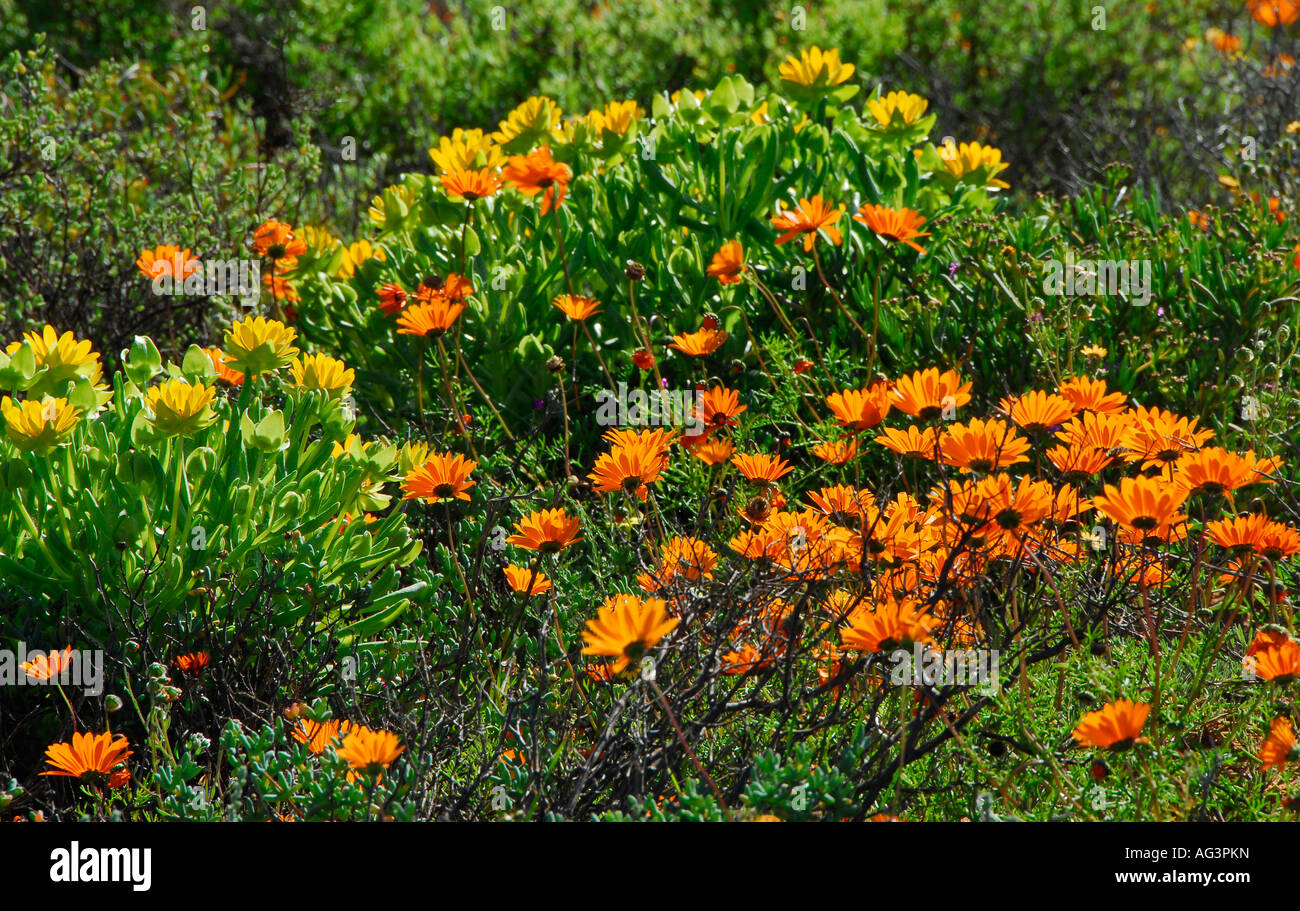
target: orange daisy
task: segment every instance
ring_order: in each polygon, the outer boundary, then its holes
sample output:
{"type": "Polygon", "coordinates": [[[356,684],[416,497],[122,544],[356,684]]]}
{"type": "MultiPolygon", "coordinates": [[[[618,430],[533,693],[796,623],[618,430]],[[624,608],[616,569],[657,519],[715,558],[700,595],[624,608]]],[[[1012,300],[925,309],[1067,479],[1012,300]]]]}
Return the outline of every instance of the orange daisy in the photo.
{"type": "Polygon", "coordinates": [[[673,343],[668,346],[691,356],[704,356],[715,352],[729,337],[725,330],[714,328],[703,328],[694,333],[673,336],[673,343]]]}
{"type": "Polygon", "coordinates": [[[408,297],[407,293],[399,284],[390,282],[382,285],[376,290],[380,308],[387,316],[394,316],[401,312],[406,305],[408,297]]]}
{"type": "Polygon", "coordinates": [[[208,652],[201,651],[180,655],[173,659],[174,665],[183,672],[194,675],[200,674],[210,664],[210,656],[208,652]]]}
{"type": "Polygon", "coordinates": [[[700,444],[693,448],[691,452],[694,456],[710,466],[729,461],[734,453],[734,446],[730,441],[723,439],[713,439],[700,444]]]}
{"type": "Polygon", "coordinates": [[[648,484],[659,480],[667,462],[665,447],[653,440],[643,437],[635,437],[625,444],[616,444],[609,452],[599,456],[589,477],[595,484],[598,491],[605,493],[621,491],[635,494],[640,500],[646,500],[648,493],[648,484]]]}
{"type": "Polygon", "coordinates": [[[842,214],[842,210],[830,205],[819,194],[810,199],[801,198],[793,209],[784,210],[771,217],[771,223],[777,230],[782,232],[776,241],[776,245],[781,245],[802,234],[804,238],[804,252],[811,251],[818,231],[824,231],[829,240],[836,245],[842,244],[842,236],[835,224],[842,214]]]}
{"type": "Polygon", "coordinates": [[[466,501],[470,500],[468,489],[477,483],[467,477],[477,466],[477,462],[465,459],[463,455],[448,452],[429,456],[424,463],[413,468],[405,477],[401,488],[405,491],[404,500],[420,499],[427,503],[436,503],[453,497],[466,501]]]}
{"type": "Polygon", "coordinates": [[[732,457],[731,462],[748,480],[764,485],[773,484],[794,469],[783,459],[765,454],[758,454],[739,454],[732,457]]]}
{"type": "Polygon", "coordinates": [[[934,428],[919,428],[913,424],[902,430],[885,427],[880,435],[875,438],[875,442],[907,458],[920,459],[934,458],[936,453],[937,434],[934,428]]]}
{"type": "Polygon", "coordinates": [[[121,787],[129,778],[119,766],[124,766],[131,755],[127,738],[120,734],[115,737],[109,732],[94,734],[74,732],[71,741],[53,744],[46,749],[46,761],[52,768],[39,774],[51,776],[63,776],[77,778],[97,786],[105,783],[110,787],[121,787]]]}
{"type": "Polygon", "coordinates": [[[746,270],[743,247],[738,240],[732,240],[725,243],[713,257],[706,271],[707,275],[717,278],[721,284],[726,285],[740,282],[742,273],[746,270]]]}
{"type": "Polygon", "coordinates": [[[164,275],[170,275],[174,278],[185,279],[201,267],[201,263],[196,259],[192,259],[188,248],[182,250],[174,245],[160,245],[151,250],[143,250],[135,264],[145,276],[151,279],[159,278],[164,275]]]}
{"type": "Polygon", "coordinates": [[[840,648],[847,651],[888,652],[898,649],[911,649],[913,645],[933,642],[931,631],[939,622],[938,618],[931,616],[913,601],[891,599],[879,603],[873,608],[863,605],[853,609],[848,618],[848,624],[840,630],[841,640],[840,648]]]}
{"type": "Polygon", "coordinates": [[[878,205],[864,204],[852,218],[865,225],[879,236],[887,239],[904,243],[924,255],[926,251],[914,239],[930,236],[930,232],[922,232],[918,230],[927,220],[917,212],[908,208],[894,209],[878,205]]]}
{"type": "Polygon", "coordinates": [[[891,393],[893,404],[902,411],[921,420],[931,420],[970,402],[971,381],[962,383],[957,373],[951,369],[942,373],[936,368],[929,368],[898,379],[891,393]]]}
{"type": "Polygon", "coordinates": [[[1175,485],[1157,478],[1140,477],[1122,479],[1119,486],[1105,485],[1104,493],[1092,501],[1098,511],[1122,526],[1144,532],[1163,526],[1178,524],[1187,518],[1178,512],[1186,499],[1187,493],[1175,485]]]}
{"type": "Polygon", "coordinates": [[[303,719],[290,730],[295,741],[305,745],[312,754],[320,755],[328,748],[335,746],[340,737],[359,727],[346,720],[332,719],[322,722],[318,722],[307,719],[303,719]]]}
{"type": "Polygon", "coordinates": [[[1143,703],[1134,703],[1125,699],[1109,703],[1099,710],[1087,713],[1071,734],[1079,744],[1118,751],[1126,749],[1137,743],[1146,741],[1139,735],[1150,712],[1150,705],[1143,703]]]}
{"type": "Polygon", "coordinates": [[[424,337],[429,335],[440,336],[450,328],[466,307],[463,303],[452,301],[442,296],[426,302],[413,305],[405,309],[397,319],[398,333],[424,337]]]}
{"type": "Polygon", "coordinates": [[[502,176],[508,184],[526,196],[544,195],[540,213],[545,215],[553,208],[558,209],[563,202],[572,173],[568,166],[553,160],[549,146],[543,146],[527,154],[512,156],[503,170],[502,176]]]}
{"type": "Polygon", "coordinates": [[[1287,638],[1280,642],[1263,647],[1248,657],[1249,666],[1258,678],[1280,684],[1286,684],[1300,678],[1300,645],[1287,638]]]}
{"type": "Polygon", "coordinates": [[[840,425],[858,431],[870,429],[880,424],[887,415],[891,407],[891,399],[889,386],[886,382],[877,381],[865,389],[846,390],[826,396],[826,402],[836,417],[840,425]]]}
{"type": "Polygon", "coordinates": [[[968,424],[955,424],[948,428],[939,441],[942,463],[959,467],[962,472],[984,472],[1028,461],[1029,443],[1004,422],[995,420],[984,421],[975,417],[968,424]]]}
{"type": "Polygon", "coordinates": [[[37,655],[27,661],[20,663],[20,668],[27,677],[36,680],[53,680],[59,677],[63,672],[71,667],[73,662],[73,654],[70,644],[62,651],[53,651],[46,655],[37,655]]]}
{"type": "Polygon", "coordinates": [[[612,659],[611,672],[621,673],[630,663],[637,662],[680,623],[679,618],[669,618],[665,601],[659,598],[640,598],[635,595],[620,593],[607,598],[599,609],[597,618],[587,620],[587,630],[581,635],[585,644],[581,654],[602,656],[612,659]]]}
{"type": "Polygon", "coordinates": [[[1083,377],[1074,377],[1060,384],[1059,393],[1074,407],[1075,411],[1089,411],[1101,413],[1117,413],[1125,409],[1126,395],[1120,392],[1108,392],[1106,383],[1102,380],[1083,377]]]}
{"type": "Polygon", "coordinates": [[[580,520],[575,517],[569,517],[562,507],[540,511],[536,511],[514,524],[515,533],[507,538],[507,543],[531,550],[537,550],[543,553],[555,553],[582,540],[577,534],[580,527],[580,520]]]}
{"type": "Polygon", "coordinates": [[[253,240],[253,248],[260,255],[276,261],[293,260],[306,253],[307,248],[305,239],[297,236],[289,224],[272,219],[265,222],[254,231],[253,240]]]}
{"type": "Polygon", "coordinates": [[[817,458],[832,464],[840,465],[845,464],[858,453],[858,441],[854,438],[849,438],[845,440],[830,442],[822,442],[813,447],[811,451],[817,458]]]}
{"type": "Polygon", "coordinates": [[[1271,722],[1269,734],[1260,749],[1261,771],[1266,771],[1270,768],[1276,768],[1281,771],[1287,762],[1300,759],[1300,751],[1297,747],[1295,733],[1289,718],[1278,717],[1271,722]]]}
{"type": "Polygon", "coordinates": [[[347,761],[350,768],[349,780],[359,774],[371,779],[378,779],[391,763],[397,759],[404,750],[396,734],[388,731],[376,731],[364,726],[359,726],[345,736],[341,745],[336,752],[339,757],[347,761]]]}
{"type": "Polygon", "coordinates": [[[490,197],[500,190],[502,183],[490,167],[477,170],[458,170],[441,174],[440,182],[448,196],[460,198],[468,202],[472,202],[478,199],[490,197]]]}
{"type": "Polygon", "coordinates": [[[701,396],[696,411],[697,418],[710,430],[736,425],[736,416],[747,410],[747,406],[739,403],[739,395],[737,391],[729,389],[724,386],[718,386],[710,389],[701,396]]]}
{"type": "Polygon", "coordinates": [[[535,572],[530,568],[508,565],[502,569],[507,582],[516,593],[528,593],[531,597],[542,594],[553,589],[553,583],[540,571],[535,572]]]}
{"type": "Polygon", "coordinates": [[[600,311],[600,303],[592,297],[567,294],[558,295],[553,301],[553,305],[562,310],[570,320],[579,321],[586,320],[600,311]]]}
{"type": "Polygon", "coordinates": [[[244,373],[229,367],[228,362],[232,359],[219,348],[213,347],[204,349],[212,363],[217,378],[233,386],[241,385],[245,379],[244,373]]]}
{"type": "Polygon", "coordinates": [[[1187,454],[1178,459],[1176,482],[1190,491],[1204,490],[1211,493],[1224,493],[1255,483],[1273,483],[1267,476],[1275,472],[1282,464],[1280,460],[1272,459],[1257,460],[1253,449],[1242,456],[1216,447],[1207,447],[1196,452],[1187,454]]]}
{"type": "Polygon", "coordinates": [[[1073,417],[1077,410],[1071,402],[1062,396],[1041,391],[1033,391],[1011,399],[1003,398],[1000,403],[1001,411],[1008,415],[1014,423],[1028,432],[1042,432],[1052,427],[1060,426],[1073,417]]]}

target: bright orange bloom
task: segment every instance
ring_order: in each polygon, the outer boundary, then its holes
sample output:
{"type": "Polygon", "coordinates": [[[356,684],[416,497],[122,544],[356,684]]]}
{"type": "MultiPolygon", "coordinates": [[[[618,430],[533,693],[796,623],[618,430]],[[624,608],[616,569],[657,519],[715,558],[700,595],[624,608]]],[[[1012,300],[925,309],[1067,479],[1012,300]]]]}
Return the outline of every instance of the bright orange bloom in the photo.
{"type": "Polygon", "coordinates": [[[733,456],[732,463],[748,480],[764,485],[773,484],[794,469],[783,459],[765,454],[742,454],[733,456]]]}
{"type": "Polygon", "coordinates": [[[477,462],[465,459],[463,455],[448,452],[430,455],[423,464],[415,467],[405,476],[402,487],[405,492],[404,500],[420,499],[428,503],[436,503],[453,497],[466,501],[470,500],[468,489],[477,483],[467,477],[477,466],[477,462]]]}
{"type": "Polygon", "coordinates": [[[465,308],[464,303],[454,302],[440,296],[428,302],[413,305],[404,310],[397,319],[398,334],[425,336],[432,335],[439,336],[450,328],[465,308]]]}
{"type": "Polygon", "coordinates": [[[1246,659],[1248,667],[1252,669],[1257,678],[1281,684],[1286,684],[1300,678],[1300,646],[1288,638],[1279,643],[1266,646],[1260,649],[1246,659]]]}
{"type": "Polygon", "coordinates": [[[1257,632],[1246,652],[1247,657],[1252,656],[1263,650],[1280,646],[1290,640],[1290,636],[1285,630],[1274,627],[1265,627],[1257,632]]]}
{"type": "Polygon", "coordinates": [[[1261,513],[1210,522],[1205,526],[1206,534],[1212,542],[1233,552],[1252,550],[1271,561],[1300,552],[1300,533],[1286,525],[1275,522],[1261,513]]]}
{"type": "Polygon", "coordinates": [[[1300,4],[1292,0],[1247,0],[1246,7],[1256,21],[1265,27],[1288,26],[1295,22],[1300,13],[1300,4]]]}
{"type": "Polygon", "coordinates": [[[1106,451],[1093,446],[1079,445],[1053,447],[1045,454],[1067,480],[1078,482],[1094,476],[1115,461],[1106,451]]]}
{"type": "Polygon", "coordinates": [[[512,156],[501,174],[508,184],[527,196],[544,194],[540,211],[544,216],[552,209],[562,205],[572,173],[568,166],[553,160],[549,146],[543,146],[527,154],[512,156]]]}
{"type": "Polygon", "coordinates": [[[941,373],[937,368],[929,368],[898,379],[891,394],[894,405],[904,412],[921,420],[930,420],[948,413],[950,417],[955,415],[955,409],[969,403],[971,399],[970,392],[972,385],[970,381],[962,383],[957,373],[951,369],[941,373]]]}
{"type": "Polygon", "coordinates": [[[1186,492],[1175,485],[1157,478],[1140,477],[1122,479],[1119,487],[1105,484],[1105,492],[1092,501],[1098,511],[1122,526],[1144,532],[1168,525],[1173,525],[1183,522],[1187,518],[1178,512],[1188,496],[1186,492]]]}
{"type": "Polygon", "coordinates": [[[947,428],[940,438],[941,458],[944,464],[957,466],[964,472],[985,472],[1028,461],[1029,443],[1004,422],[993,420],[985,421],[975,418],[965,424],[954,424],[947,428]]]}
{"type": "Polygon", "coordinates": [[[598,491],[605,493],[621,491],[635,494],[640,500],[646,500],[648,493],[648,484],[659,480],[667,462],[666,446],[647,438],[634,438],[625,444],[616,444],[610,451],[599,456],[589,477],[595,484],[598,491]]]}
{"type": "Polygon", "coordinates": [[[553,583],[540,571],[535,572],[529,568],[512,565],[507,565],[503,569],[507,582],[516,593],[522,593],[527,592],[531,597],[553,590],[553,583]]]}
{"type": "Polygon", "coordinates": [[[200,674],[210,664],[210,654],[205,651],[182,654],[174,658],[173,662],[178,669],[185,673],[196,675],[200,674]]]}
{"type": "Polygon", "coordinates": [[[1072,447],[1094,447],[1108,452],[1113,455],[1122,447],[1131,422],[1131,414],[1127,412],[1112,414],[1085,411],[1064,425],[1056,435],[1062,442],[1072,447]]]}
{"type": "Polygon", "coordinates": [[[910,425],[903,430],[884,428],[880,436],[876,437],[874,441],[907,458],[924,459],[931,459],[935,457],[937,448],[937,436],[934,428],[919,428],[914,425],[910,425]]]}
{"type": "Polygon", "coordinates": [[[600,303],[592,297],[567,294],[560,294],[552,301],[553,305],[563,311],[570,320],[581,321],[587,319],[600,311],[600,303]]]}
{"type": "Polygon", "coordinates": [[[674,336],[670,347],[692,356],[702,356],[710,354],[717,350],[729,337],[725,330],[703,328],[694,333],[674,336]]]}
{"type": "Polygon", "coordinates": [[[717,386],[710,389],[700,397],[700,401],[696,411],[696,417],[704,423],[710,430],[728,426],[736,426],[736,416],[747,410],[747,406],[739,404],[739,393],[724,386],[717,386]]]}
{"type": "Polygon", "coordinates": [[[666,428],[660,428],[639,431],[621,428],[610,428],[602,437],[615,446],[647,445],[660,453],[666,464],[670,447],[677,439],[677,432],[666,428]]]}
{"type": "Polygon", "coordinates": [[[1280,460],[1274,459],[1257,460],[1252,449],[1243,456],[1216,447],[1207,447],[1196,452],[1184,455],[1177,462],[1178,473],[1175,477],[1176,482],[1190,491],[1203,490],[1212,493],[1222,493],[1255,483],[1273,483],[1267,476],[1275,472],[1282,464],[1280,460]]]}
{"type": "Polygon", "coordinates": [[[680,622],[678,618],[668,617],[665,601],[659,598],[642,599],[634,595],[620,593],[607,598],[599,609],[597,618],[587,620],[587,630],[581,635],[585,644],[581,654],[603,656],[613,659],[611,669],[615,673],[622,672],[631,662],[637,662],[680,622]]]}
{"type": "Polygon", "coordinates": [[[840,425],[856,431],[868,430],[880,424],[887,415],[891,407],[890,389],[887,383],[877,381],[865,389],[846,390],[826,396],[826,402],[835,415],[840,425]]]}
{"type": "Polygon", "coordinates": [[[895,209],[878,205],[864,204],[852,218],[865,225],[879,236],[891,240],[904,243],[924,255],[926,251],[914,239],[930,236],[930,232],[922,232],[918,230],[926,221],[919,213],[909,208],[895,209]]]}
{"type": "Polygon", "coordinates": [[[292,736],[299,743],[305,744],[310,752],[318,755],[323,753],[327,748],[334,747],[341,736],[360,727],[347,720],[332,719],[322,722],[303,719],[291,729],[292,736]]]}
{"type": "Polygon", "coordinates": [[[692,454],[708,465],[714,465],[729,461],[734,453],[734,446],[730,441],[723,439],[714,439],[700,444],[692,450],[692,454]]]}
{"type": "Polygon", "coordinates": [[[63,651],[53,651],[46,655],[38,655],[27,661],[21,662],[20,667],[27,677],[36,680],[52,680],[58,678],[63,672],[71,667],[73,662],[72,648],[69,644],[63,651]]]}
{"type": "Polygon", "coordinates": [[[662,546],[655,576],[643,572],[638,578],[641,587],[648,591],[655,591],[678,578],[694,582],[704,579],[712,579],[718,562],[718,555],[704,540],[686,536],[675,536],[662,546]]]}
{"type": "Polygon", "coordinates": [[[516,533],[507,538],[507,543],[522,547],[529,550],[538,550],[545,554],[557,552],[582,540],[577,534],[580,527],[580,520],[575,517],[569,517],[562,507],[534,512],[513,525],[516,533]]]}
{"type": "Polygon", "coordinates": [[[291,225],[273,219],[265,222],[254,231],[253,248],[260,255],[276,261],[293,260],[307,252],[306,239],[297,237],[291,225]]]}
{"type": "Polygon", "coordinates": [[[831,442],[822,442],[811,449],[812,453],[818,458],[832,464],[842,465],[852,459],[858,452],[858,443],[855,437],[850,439],[831,442]]]}
{"type": "Polygon", "coordinates": [[[461,198],[468,202],[472,202],[478,199],[490,197],[500,190],[502,183],[490,167],[477,170],[459,170],[442,174],[439,180],[448,196],[461,198]]]}
{"type": "Polygon", "coordinates": [[[1004,473],[981,480],[979,484],[979,495],[985,500],[993,524],[1015,540],[1032,526],[1050,514],[1054,504],[1054,491],[1050,482],[1044,481],[1034,481],[1028,476],[1020,477],[1018,484],[1004,473]]]}
{"type": "Polygon", "coordinates": [[[848,485],[835,485],[807,493],[809,499],[826,516],[837,522],[857,524],[856,518],[864,515],[866,510],[874,504],[874,497],[869,490],[856,488],[848,485]]]}
{"type": "Polygon", "coordinates": [[[390,282],[382,285],[376,290],[380,303],[380,308],[387,316],[394,316],[400,313],[405,306],[408,298],[407,292],[398,284],[390,282]]]}
{"type": "Polygon", "coordinates": [[[707,275],[717,278],[722,285],[741,282],[741,275],[746,269],[742,245],[736,239],[726,242],[713,257],[706,271],[707,275]]]}
{"type": "Polygon", "coordinates": [[[93,734],[74,732],[70,743],[66,742],[53,744],[46,751],[46,762],[54,768],[39,773],[43,775],[74,777],[95,785],[107,784],[111,787],[118,787],[126,783],[127,777],[120,775],[118,767],[124,765],[132,754],[126,737],[120,734],[115,737],[110,733],[93,734]]]}
{"type": "Polygon", "coordinates": [[[244,373],[229,367],[228,362],[232,359],[219,348],[213,347],[204,349],[212,363],[217,378],[233,386],[241,385],[245,379],[244,373]]]}
{"type": "Polygon", "coordinates": [[[768,658],[756,647],[750,644],[746,644],[724,653],[721,657],[723,665],[722,670],[724,674],[744,675],[771,665],[773,660],[768,658]]]}
{"type": "Polygon", "coordinates": [[[634,352],[633,357],[634,364],[641,370],[646,371],[652,369],[656,362],[654,355],[649,349],[641,348],[634,352]]]}
{"type": "Polygon", "coordinates": [[[850,651],[887,652],[897,649],[911,649],[914,644],[922,644],[934,641],[930,631],[939,623],[939,619],[930,615],[913,601],[888,599],[871,608],[864,604],[856,608],[849,614],[848,624],[840,630],[841,649],[850,651]]]}
{"type": "MultiPolygon", "coordinates": [[[[474,294],[474,289],[470,280],[462,275],[453,272],[448,274],[437,287],[432,287],[422,282],[416,291],[416,297],[422,302],[430,302],[442,297],[452,301],[463,301],[474,294]]],[[[435,281],[439,280],[434,276],[435,281]]]]}
{"type": "Polygon", "coordinates": [[[835,224],[842,214],[842,210],[829,205],[818,193],[810,200],[801,198],[793,209],[784,210],[771,217],[771,223],[779,231],[783,232],[776,241],[776,245],[781,245],[800,235],[804,235],[804,252],[811,251],[818,231],[824,231],[828,239],[836,245],[842,244],[842,236],[835,224]]]}
{"type": "Polygon", "coordinates": [[[192,259],[188,248],[181,250],[175,245],[160,245],[151,250],[143,250],[135,263],[145,276],[152,280],[169,274],[174,279],[185,279],[201,267],[201,263],[196,259],[192,259]]]}
{"type": "Polygon", "coordinates": [[[1003,398],[1000,404],[1001,410],[1009,416],[1013,422],[1028,432],[1042,432],[1052,427],[1062,425],[1075,415],[1076,409],[1071,402],[1062,396],[1041,391],[1034,391],[1011,399],[1003,398]]]}
{"type": "Polygon", "coordinates": [[[1069,379],[1060,384],[1058,393],[1074,406],[1075,411],[1089,411],[1103,413],[1118,413],[1125,409],[1126,394],[1119,392],[1108,392],[1105,381],[1080,376],[1069,379]]]}
{"type": "Polygon", "coordinates": [[[1079,744],[1110,750],[1124,750],[1136,743],[1146,741],[1139,736],[1150,711],[1150,705],[1143,703],[1134,703],[1125,699],[1109,703],[1099,710],[1087,713],[1074,730],[1072,735],[1079,744]]]}
{"type": "Polygon", "coordinates": [[[1161,467],[1179,460],[1185,453],[1197,450],[1215,435],[1211,429],[1196,430],[1198,419],[1194,417],[1189,419],[1153,407],[1149,409],[1138,408],[1131,412],[1129,424],[1124,436],[1122,457],[1129,462],[1142,462],[1142,468],[1161,467]]]}
{"type": "Polygon", "coordinates": [[[1260,749],[1261,771],[1266,771],[1270,768],[1276,768],[1281,771],[1287,762],[1300,759],[1300,751],[1297,747],[1295,734],[1291,722],[1288,718],[1278,717],[1271,722],[1269,734],[1260,749]]]}
{"type": "Polygon", "coordinates": [[[379,777],[404,750],[396,734],[388,731],[375,731],[360,725],[343,738],[342,746],[337,750],[337,755],[348,762],[350,767],[349,780],[355,774],[361,774],[373,779],[379,777]]]}

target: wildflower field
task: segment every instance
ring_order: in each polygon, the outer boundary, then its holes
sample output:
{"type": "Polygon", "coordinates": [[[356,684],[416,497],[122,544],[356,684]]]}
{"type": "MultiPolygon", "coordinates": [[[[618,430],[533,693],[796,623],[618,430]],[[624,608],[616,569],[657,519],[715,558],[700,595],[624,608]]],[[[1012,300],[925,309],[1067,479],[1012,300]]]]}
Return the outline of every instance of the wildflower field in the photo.
{"type": "Polygon", "coordinates": [[[6,821],[1285,821],[1300,813],[1295,599],[1300,541],[1300,233],[1300,1],[1084,5],[1032,0],[1001,16],[975,2],[562,1],[513,7],[476,2],[95,3],[75,14],[42,2],[0,0],[0,671],[0,813],[6,821]]]}

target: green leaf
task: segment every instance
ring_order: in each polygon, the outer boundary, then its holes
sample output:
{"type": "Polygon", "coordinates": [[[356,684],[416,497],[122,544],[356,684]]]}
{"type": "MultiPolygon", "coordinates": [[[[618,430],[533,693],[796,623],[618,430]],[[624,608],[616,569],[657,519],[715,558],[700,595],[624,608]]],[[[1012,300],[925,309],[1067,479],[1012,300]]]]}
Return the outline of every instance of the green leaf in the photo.
{"type": "Polygon", "coordinates": [[[181,367],[181,374],[192,383],[198,380],[212,380],[215,376],[215,368],[210,357],[198,345],[190,345],[185,354],[181,367]]]}

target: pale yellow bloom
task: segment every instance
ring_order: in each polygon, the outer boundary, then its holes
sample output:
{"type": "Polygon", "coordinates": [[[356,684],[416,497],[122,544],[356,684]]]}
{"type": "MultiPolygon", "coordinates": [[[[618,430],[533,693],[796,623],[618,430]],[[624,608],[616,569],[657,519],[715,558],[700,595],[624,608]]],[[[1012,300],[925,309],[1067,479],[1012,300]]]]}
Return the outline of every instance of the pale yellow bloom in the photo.
{"type": "Polygon", "coordinates": [[[879,99],[869,99],[866,104],[868,109],[882,129],[889,129],[892,125],[913,126],[923,117],[928,106],[928,100],[918,95],[899,91],[893,91],[879,99]]]}

